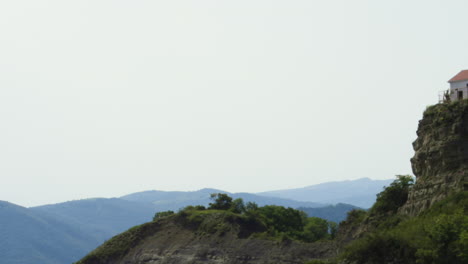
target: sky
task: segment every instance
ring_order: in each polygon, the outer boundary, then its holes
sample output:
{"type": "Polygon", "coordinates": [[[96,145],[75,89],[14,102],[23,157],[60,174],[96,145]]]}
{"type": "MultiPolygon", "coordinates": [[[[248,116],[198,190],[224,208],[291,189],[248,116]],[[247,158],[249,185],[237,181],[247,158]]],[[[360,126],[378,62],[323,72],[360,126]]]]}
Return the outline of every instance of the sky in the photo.
{"type": "Polygon", "coordinates": [[[154,0],[19,0],[0,2],[0,198],[26,207],[93,197],[114,197],[145,190],[196,190],[207,187],[233,192],[254,192],[307,186],[323,182],[362,178],[389,179],[398,174],[412,174],[410,160],[418,122],[427,106],[437,103],[439,91],[448,88],[447,80],[463,69],[468,69],[467,1],[447,0],[382,1],[346,0],[235,0],[158,1],[154,0]]]}

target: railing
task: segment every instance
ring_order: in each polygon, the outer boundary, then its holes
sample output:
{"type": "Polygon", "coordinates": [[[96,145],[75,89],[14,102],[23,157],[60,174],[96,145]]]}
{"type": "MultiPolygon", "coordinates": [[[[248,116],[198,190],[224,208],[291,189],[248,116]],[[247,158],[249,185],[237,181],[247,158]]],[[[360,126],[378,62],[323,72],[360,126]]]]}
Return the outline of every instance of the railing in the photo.
{"type": "Polygon", "coordinates": [[[449,101],[450,101],[450,89],[446,89],[448,90],[439,91],[439,103],[445,103],[449,101]],[[447,97],[448,95],[448,99],[447,97]]]}

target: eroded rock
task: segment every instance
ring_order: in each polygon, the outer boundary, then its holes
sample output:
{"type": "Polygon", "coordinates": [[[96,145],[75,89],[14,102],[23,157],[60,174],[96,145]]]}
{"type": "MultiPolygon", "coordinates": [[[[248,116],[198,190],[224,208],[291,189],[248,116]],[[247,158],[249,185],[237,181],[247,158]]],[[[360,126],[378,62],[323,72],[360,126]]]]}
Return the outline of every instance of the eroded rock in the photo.
{"type": "Polygon", "coordinates": [[[417,215],[431,206],[436,202],[442,200],[450,194],[468,189],[468,101],[464,100],[449,104],[439,104],[428,108],[425,112],[422,120],[420,120],[417,132],[418,137],[413,144],[415,154],[411,161],[413,172],[416,177],[416,183],[410,191],[407,203],[398,212],[412,216],[417,215]]]}

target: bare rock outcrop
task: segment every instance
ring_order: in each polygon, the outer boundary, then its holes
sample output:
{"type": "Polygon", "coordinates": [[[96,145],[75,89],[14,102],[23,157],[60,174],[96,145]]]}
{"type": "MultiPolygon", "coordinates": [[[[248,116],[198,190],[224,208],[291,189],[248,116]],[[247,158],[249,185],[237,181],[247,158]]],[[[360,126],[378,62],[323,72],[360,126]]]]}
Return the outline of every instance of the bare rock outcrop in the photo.
{"type": "Polygon", "coordinates": [[[468,189],[468,101],[464,100],[448,104],[440,104],[429,107],[424,113],[423,118],[419,123],[417,134],[418,138],[413,143],[415,154],[411,161],[413,172],[416,177],[416,183],[410,191],[408,199],[406,203],[398,212],[412,216],[417,215],[428,208],[436,202],[442,200],[450,194],[468,189]]]}

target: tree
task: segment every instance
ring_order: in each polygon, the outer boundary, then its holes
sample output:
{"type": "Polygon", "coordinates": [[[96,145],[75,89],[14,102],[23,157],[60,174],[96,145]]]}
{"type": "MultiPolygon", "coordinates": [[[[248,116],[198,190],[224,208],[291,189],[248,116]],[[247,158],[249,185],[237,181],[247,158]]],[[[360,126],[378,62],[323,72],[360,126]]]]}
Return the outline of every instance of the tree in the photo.
{"type": "Polygon", "coordinates": [[[269,228],[270,227],[279,232],[283,232],[291,234],[293,233],[302,232],[307,218],[306,214],[304,212],[291,208],[287,208],[280,206],[269,205],[258,208],[258,210],[263,220],[269,228]]]}
{"type": "Polygon", "coordinates": [[[308,217],[307,222],[304,227],[304,240],[308,242],[314,242],[321,239],[326,238],[328,235],[329,224],[327,220],[321,218],[315,217],[308,217]]]}
{"type": "Polygon", "coordinates": [[[246,203],[245,208],[246,212],[252,212],[257,211],[259,207],[258,204],[257,204],[254,202],[247,202],[247,205],[246,203]]]}
{"type": "Polygon", "coordinates": [[[446,214],[442,214],[436,217],[435,220],[425,227],[425,229],[431,242],[431,247],[428,249],[418,250],[418,256],[427,262],[440,263],[467,263],[468,259],[467,247],[468,245],[468,215],[467,217],[461,208],[453,214],[448,215],[446,214]]]}
{"type": "Polygon", "coordinates": [[[256,221],[260,219],[259,214],[260,216],[259,209],[258,211],[259,207],[255,202],[247,202],[245,205],[245,214],[248,218],[252,220],[253,219],[256,221]]]}
{"type": "Polygon", "coordinates": [[[213,203],[209,203],[209,209],[222,210],[228,210],[231,208],[233,201],[232,197],[231,197],[226,194],[222,193],[214,193],[210,195],[210,199],[214,201],[213,203]]]}
{"type": "Polygon", "coordinates": [[[244,204],[243,199],[239,198],[234,200],[233,200],[231,205],[230,210],[231,211],[235,213],[240,214],[244,213],[246,209],[244,204]]]}
{"type": "Polygon", "coordinates": [[[384,189],[381,193],[377,194],[377,199],[370,211],[371,214],[379,214],[394,213],[407,201],[409,190],[414,183],[414,178],[409,175],[397,175],[397,179],[384,189]]]}

